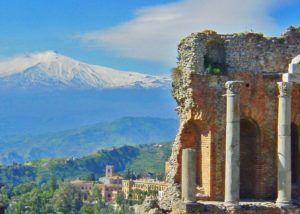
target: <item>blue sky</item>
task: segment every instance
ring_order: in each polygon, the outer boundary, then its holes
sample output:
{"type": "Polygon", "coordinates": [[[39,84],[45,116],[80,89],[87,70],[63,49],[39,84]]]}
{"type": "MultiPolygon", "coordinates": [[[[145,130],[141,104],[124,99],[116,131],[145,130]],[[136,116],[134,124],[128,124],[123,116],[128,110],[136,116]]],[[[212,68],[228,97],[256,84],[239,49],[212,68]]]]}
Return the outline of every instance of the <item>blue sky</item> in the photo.
{"type": "Polygon", "coordinates": [[[60,53],[88,63],[98,64],[123,70],[129,70],[152,74],[167,74],[176,62],[176,46],[180,39],[192,32],[208,29],[214,29],[222,33],[238,32],[255,30],[270,35],[279,35],[290,25],[300,25],[300,0],[294,0],[176,0],[53,0],[0,0],[0,58],[7,58],[26,53],[49,50],[55,50],[60,53]]]}

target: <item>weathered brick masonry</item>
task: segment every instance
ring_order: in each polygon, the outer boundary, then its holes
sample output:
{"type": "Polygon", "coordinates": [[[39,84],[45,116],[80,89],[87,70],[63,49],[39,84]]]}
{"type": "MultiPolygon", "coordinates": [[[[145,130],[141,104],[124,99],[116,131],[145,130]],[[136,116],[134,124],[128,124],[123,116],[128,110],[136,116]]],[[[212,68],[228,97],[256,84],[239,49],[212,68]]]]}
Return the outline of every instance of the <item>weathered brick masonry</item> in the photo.
{"type": "MultiPolygon", "coordinates": [[[[281,74],[287,70],[292,58],[300,54],[300,28],[290,28],[282,37],[266,38],[259,34],[251,33],[220,35],[212,31],[192,34],[179,43],[179,62],[173,74],[173,95],[177,102],[177,109],[180,119],[180,125],[169,162],[170,169],[167,175],[167,181],[171,184],[166,192],[166,198],[161,205],[166,208],[177,206],[180,200],[181,166],[181,149],[193,147],[197,152],[197,188],[199,199],[218,201],[224,200],[225,154],[226,99],[223,95],[225,92],[224,85],[227,80],[244,80],[240,92],[241,118],[240,167],[240,193],[241,199],[253,199],[257,200],[268,199],[275,200],[277,191],[277,163],[276,159],[277,143],[277,117],[278,93],[277,82],[281,80],[281,74]],[[222,75],[213,75],[208,67],[217,67],[222,75]]],[[[300,131],[300,85],[294,84],[292,96],[292,169],[293,199],[298,198],[297,194],[300,190],[300,154],[299,137],[300,131]]]]}

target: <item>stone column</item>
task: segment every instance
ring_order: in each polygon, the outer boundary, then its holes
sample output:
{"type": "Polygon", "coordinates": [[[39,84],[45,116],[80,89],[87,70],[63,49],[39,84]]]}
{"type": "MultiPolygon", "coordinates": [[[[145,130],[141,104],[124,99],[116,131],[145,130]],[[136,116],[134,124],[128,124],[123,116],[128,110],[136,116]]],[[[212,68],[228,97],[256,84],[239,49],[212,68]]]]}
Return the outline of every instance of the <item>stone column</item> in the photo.
{"type": "Polygon", "coordinates": [[[277,153],[278,167],[278,175],[277,179],[278,179],[277,185],[278,191],[277,201],[276,202],[277,206],[282,207],[291,205],[291,100],[292,82],[278,82],[279,93],[278,110],[278,149],[277,153]]]}
{"type": "Polygon", "coordinates": [[[186,203],[192,203],[196,202],[196,164],[195,160],[196,160],[195,150],[190,148],[186,149],[183,149],[182,156],[182,186],[181,184],[182,192],[182,200],[186,203]]]}
{"type": "Polygon", "coordinates": [[[242,81],[229,81],[224,85],[227,90],[226,95],[227,99],[226,122],[226,148],[225,153],[226,151],[225,168],[225,206],[238,206],[239,202],[240,174],[240,122],[239,92],[239,88],[242,81]]]}

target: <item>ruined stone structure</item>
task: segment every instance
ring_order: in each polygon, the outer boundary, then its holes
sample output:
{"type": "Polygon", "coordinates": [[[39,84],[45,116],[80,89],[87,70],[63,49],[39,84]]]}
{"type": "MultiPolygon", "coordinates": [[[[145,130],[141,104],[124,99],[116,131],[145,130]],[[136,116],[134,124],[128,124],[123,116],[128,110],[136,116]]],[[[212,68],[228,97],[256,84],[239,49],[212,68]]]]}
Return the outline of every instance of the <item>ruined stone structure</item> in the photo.
{"type": "MultiPolygon", "coordinates": [[[[225,177],[231,179],[229,183],[235,182],[237,189],[227,190],[228,191],[238,191],[238,200],[270,200],[275,202],[279,194],[277,186],[278,176],[277,152],[279,139],[286,139],[286,136],[282,137],[278,121],[278,95],[280,98],[277,82],[282,81],[282,74],[288,72],[288,66],[293,58],[300,54],[300,28],[291,27],[282,37],[267,38],[255,33],[249,33],[222,35],[209,31],[194,33],[182,40],[179,46],[179,61],[177,67],[173,72],[173,95],[177,102],[177,109],[180,119],[180,125],[169,161],[167,179],[169,186],[165,193],[165,200],[160,204],[163,208],[168,209],[180,206],[181,200],[182,166],[182,149],[193,148],[196,152],[196,192],[198,200],[223,202],[225,199],[225,177]],[[239,105],[238,120],[234,112],[230,122],[226,121],[226,103],[228,106],[228,90],[236,90],[227,85],[227,93],[224,86],[226,82],[240,80],[238,91],[239,97],[238,102],[234,102],[230,105],[239,105]],[[225,162],[231,162],[226,156],[231,154],[226,148],[226,141],[230,141],[235,146],[237,141],[240,148],[232,153],[239,155],[231,158],[232,166],[238,157],[238,166],[226,171],[225,162]],[[234,131],[230,139],[226,135],[226,123],[234,131]]],[[[291,89],[291,118],[289,126],[291,130],[290,136],[291,146],[290,152],[291,156],[291,197],[295,203],[300,198],[300,146],[299,142],[300,128],[300,84],[294,83],[291,89]]]]}

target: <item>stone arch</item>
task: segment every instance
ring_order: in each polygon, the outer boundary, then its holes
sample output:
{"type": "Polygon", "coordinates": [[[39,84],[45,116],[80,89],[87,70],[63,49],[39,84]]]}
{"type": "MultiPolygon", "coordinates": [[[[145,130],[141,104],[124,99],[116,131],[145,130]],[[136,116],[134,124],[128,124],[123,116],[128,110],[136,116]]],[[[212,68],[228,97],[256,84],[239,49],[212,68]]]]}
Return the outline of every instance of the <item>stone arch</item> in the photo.
{"type": "Polygon", "coordinates": [[[208,128],[207,124],[202,120],[195,119],[191,119],[181,125],[181,130],[177,140],[179,147],[177,155],[177,163],[178,163],[176,172],[175,176],[175,180],[177,184],[181,184],[181,180],[182,150],[188,148],[192,148],[196,150],[196,182],[197,188],[196,193],[197,191],[198,198],[205,198],[211,196],[211,160],[212,162],[211,132],[208,128]]]}
{"type": "Polygon", "coordinates": [[[299,139],[300,141],[299,134],[299,126],[298,126],[294,123],[292,123],[291,126],[291,160],[292,180],[292,198],[295,200],[299,201],[300,199],[300,192],[299,194],[300,188],[300,144],[299,139]]]}
{"type": "Polygon", "coordinates": [[[194,120],[189,120],[184,126],[180,134],[180,143],[181,147],[180,151],[178,155],[178,163],[180,163],[179,168],[177,171],[177,183],[180,184],[181,182],[181,165],[182,161],[181,159],[182,153],[182,149],[191,148],[195,149],[196,151],[196,183],[198,186],[202,186],[202,178],[200,169],[201,163],[201,153],[199,148],[201,147],[201,132],[200,125],[194,120]]]}
{"type": "Polygon", "coordinates": [[[241,199],[256,199],[257,195],[256,188],[258,181],[257,163],[258,155],[258,146],[260,139],[260,132],[259,127],[255,121],[249,118],[245,118],[240,120],[240,195],[241,199]]]}

